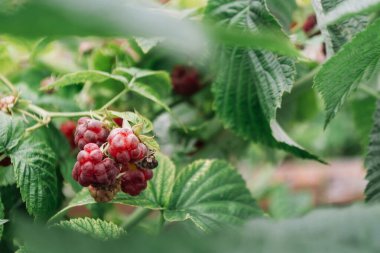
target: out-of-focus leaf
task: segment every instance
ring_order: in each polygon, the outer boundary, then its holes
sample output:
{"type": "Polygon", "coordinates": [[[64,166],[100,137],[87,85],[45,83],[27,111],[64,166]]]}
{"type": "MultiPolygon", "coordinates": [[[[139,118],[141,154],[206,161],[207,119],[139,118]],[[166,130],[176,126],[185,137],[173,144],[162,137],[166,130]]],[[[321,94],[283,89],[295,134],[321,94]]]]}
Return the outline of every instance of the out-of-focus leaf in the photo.
{"type": "Polygon", "coordinates": [[[3,224],[7,222],[8,221],[4,219],[4,207],[1,199],[1,195],[0,198],[0,241],[3,233],[3,224]]]}
{"type": "Polygon", "coordinates": [[[12,165],[4,167],[0,166],[0,186],[7,186],[16,183],[16,181],[12,165]]]}
{"type": "Polygon", "coordinates": [[[293,13],[296,9],[297,7],[296,2],[293,0],[289,0],[285,1],[281,0],[267,0],[266,2],[270,11],[279,21],[285,31],[289,31],[292,21],[293,17],[293,13]]]}

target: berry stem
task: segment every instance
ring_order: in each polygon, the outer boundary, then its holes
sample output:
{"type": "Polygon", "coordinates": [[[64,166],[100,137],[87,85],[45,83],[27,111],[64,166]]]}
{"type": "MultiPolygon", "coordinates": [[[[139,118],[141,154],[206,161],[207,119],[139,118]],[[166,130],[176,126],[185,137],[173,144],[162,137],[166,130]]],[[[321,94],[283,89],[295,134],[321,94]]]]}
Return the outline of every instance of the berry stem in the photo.
{"type": "Polygon", "coordinates": [[[12,92],[12,93],[16,94],[17,92],[16,88],[13,85],[6,77],[0,74],[0,79],[12,92]]]}
{"type": "Polygon", "coordinates": [[[374,89],[368,86],[364,85],[361,85],[357,88],[363,92],[371,96],[376,99],[380,99],[380,95],[379,92],[378,92],[374,89]]]}
{"type": "Polygon", "coordinates": [[[165,224],[165,220],[163,211],[161,209],[160,214],[160,216],[158,222],[157,230],[157,234],[159,234],[164,226],[165,224]]]}
{"type": "Polygon", "coordinates": [[[136,79],[134,75],[131,80],[128,84],[126,84],[124,89],[117,95],[104,105],[99,109],[102,110],[106,109],[114,103],[120,98],[126,94],[129,91],[129,87],[132,86],[136,79]]]}
{"type": "Polygon", "coordinates": [[[146,208],[140,208],[142,207],[138,208],[125,220],[125,221],[122,226],[124,228],[128,230],[136,225],[142,220],[150,214],[151,210],[146,208]]]}

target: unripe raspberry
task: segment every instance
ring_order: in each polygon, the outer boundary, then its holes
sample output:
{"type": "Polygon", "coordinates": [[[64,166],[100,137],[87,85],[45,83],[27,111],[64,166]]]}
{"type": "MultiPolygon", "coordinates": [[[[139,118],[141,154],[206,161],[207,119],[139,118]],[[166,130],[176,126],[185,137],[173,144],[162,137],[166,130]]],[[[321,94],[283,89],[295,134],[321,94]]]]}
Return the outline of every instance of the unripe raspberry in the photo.
{"type": "Polygon", "coordinates": [[[127,171],[122,175],[121,180],[121,190],[124,192],[133,196],[139,195],[147,186],[147,181],[143,172],[142,171],[137,169],[138,170],[131,170],[127,171]]]}
{"type": "Polygon", "coordinates": [[[108,202],[112,200],[120,190],[120,180],[116,180],[115,184],[108,186],[101,186],[97,187],[89,185],[89,191],[91,195],[95,200],[97,202],[108,202]]]}
{"type": "Polygon", "coordinates": [[[308,17],[304,23],[302,28],[305,33],[308,33],[313,30],[317,23],[317,19],[315,14],[309,16],[308,17]]]}
{"type": "Polygon", "coordinates": [[[78,125],[75,132],[75,144],[78,145],[78,149],[83,149],[86,144],[90,143],[94,143],[100,146],[106,142],[109,134],[109,130],[105,127],[101,121],[96,120],[83,117],[85,118],[80,118],[78,121],[78,125]]]}
{"type": "Polygon", "coordinates": [[[60,126],[60,131],[63,133],[70,144],[70,145],[73,149],[76,145],[75,146],[74,136],[76,128],[76,123],[73,121],[70,120],[65,122],[60,126]]]}
{"type": "Polygon", "coordinates": [[[79,182],[82,186],[86,187],[90,185],[97,186],[108,186],[114,184],[116,180],[117,175],[119,174],[120,170],[112,159],[108,158],[103,159],[103,154],[99,147],[95,144],[91,143],[85,145],[83,150],[78,153],[77,158],[77,162],[75,163],[72,175],[75,180],[79,182]]]}
{"type": "Polygon", "coordinates": [[[194,68],[186,66],[175,66],[172,71],[171,76],[172,83],[173,87],[173,89],[177,94],[185,96],[190,96],[194,94],[201,88],[200,80],[198,73],[198,71],[194,68]]]}
{"type": "Polygon", "coordinates": [[[6,113],[9,113],[14,106],[16,101],[16,97],[12,95],[10,96],[6,96],[1,98],[0,101],[0,110],[6,113]]]}
{"type": "Polygon", "coordinates": [[[108,137],[109,148],[108,149],[109,154],[118,162],[125,165],[130,162],[138,161],[142,159],[146,156],[147,152],[147,148],[145,144],[141,143],[137,136],[134,134],[132,130],[123,128],[117,128],[112,130],[108,137]]]}

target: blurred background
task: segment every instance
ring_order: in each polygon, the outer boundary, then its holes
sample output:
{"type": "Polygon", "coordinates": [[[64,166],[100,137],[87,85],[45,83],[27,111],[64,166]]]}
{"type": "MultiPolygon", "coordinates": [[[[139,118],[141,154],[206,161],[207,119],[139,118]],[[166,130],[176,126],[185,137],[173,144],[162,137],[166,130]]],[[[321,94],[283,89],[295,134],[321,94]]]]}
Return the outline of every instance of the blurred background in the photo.
{"type": "MultiPolygon", "coordinates": [[[[301,160],[283,152],[244,140],[225,128],[215,115],[211,90],[213,79],[213,70],[207,59],[195,60],[191,56],[181,55],[174,57],[160,43],[162,39],[148,40],[141,38],[124,39],[118,38],[100,39],[95,37],[55,39],[26,40],[16,37],[0,35],[0,72],[8,77],[21,90],[24,97],[43,107],[53,110],[68,111],[84,110],[99,107],[123,89],[121,84],[111,81],[67,87],[57,90],[39,91],[40,87],[46,86],[64,74],[85,69],[90,69],[110,72],[116,67],[132,67],[164,71],[171,84],[170,92],[161,94],[162,100],[173,110],[171,115],[158,105],[142,97],[129,94],[115,104],[115,110],[136,111],[153,121],[155,134],[163,152],[168,155],[180,166],[201,158],[217,158],[226,159],[236,167],[243,176],[249,188],[262,207],[277,219],[301,216],[313,209],[329,205],[346,205],[362,201],[365,185],[363,164],[374,108],[374,99],[358,92],[354,95],[328,127],[324,130],[324,114],[322,101],[312,86],[312,80],[318,67],[327,57],[310,0],[267,0],[268,7],[278,20],[284,30],[306,58],[312,61],[297,62],[297,77],[292,93],[285,96],[277,117],[279,122],[290,136],[304,147],[328,162],[327,166],[314,161],[301,160]]],[[[172,10],[175,15],[183,15],[191,19],[200,19],[207,0],[161,0],[156,2],[172,10]]],[[[88,210],[81,208],[69,211],[71,216],[89,215],[88,210]]],[[[62,125],[68,122],[57,120],[56,124],[70,140],[70,133],[65,133],[62,125]]],[[[68,186],[64,194],[69,197],[74,193],[68,186]]]]}

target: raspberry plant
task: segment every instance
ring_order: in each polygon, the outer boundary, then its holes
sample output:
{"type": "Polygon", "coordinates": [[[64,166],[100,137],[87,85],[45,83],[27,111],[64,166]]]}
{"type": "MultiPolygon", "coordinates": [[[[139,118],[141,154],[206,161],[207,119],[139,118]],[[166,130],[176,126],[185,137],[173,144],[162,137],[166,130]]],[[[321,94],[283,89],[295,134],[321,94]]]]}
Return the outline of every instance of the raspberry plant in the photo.
{"type": "Polygon", "coordinates": [[[123,249],[136,252],[157,250],[171,252],[188,251],[249,252],[322,252],[380,251],[375,236],[379,210],[379,159],[380,110],[378,85],[380,73],[380,0],[323,0],[301,1],[259,0],[157,1],[147,6],[140,3],[96,0],[37,0],[33,1],[0,1],[0,252],[83,252],[82,244],[88,252],[119,251],[123,249]],[[362,154],[356,150],[368,150],[365,162],[367,173],[366,199],[372,206],[362,205],[336,210],[326,210],[288,221],[271,221],[279,217],[295,217],[306,214],[294,198],[288,201],[283,186],[266,185],[260,194],[254,192],[260,180],[252,182],[241,169],[243,164],[262,166],[262,160],[276,162],[292,159],[307,159],[327,165],[332,155],[362,154]],[[319,105],[322,101],[325,107],[325,134],[316,135],[312,125],[323,128],[319,105]],[[267,202],[267,197],[277,195],[277,205],[267,202]],[[336,143],[340,135],[348,144],[336,143]],[[338,113],[342,118],[333,120],[338,113]]]}

